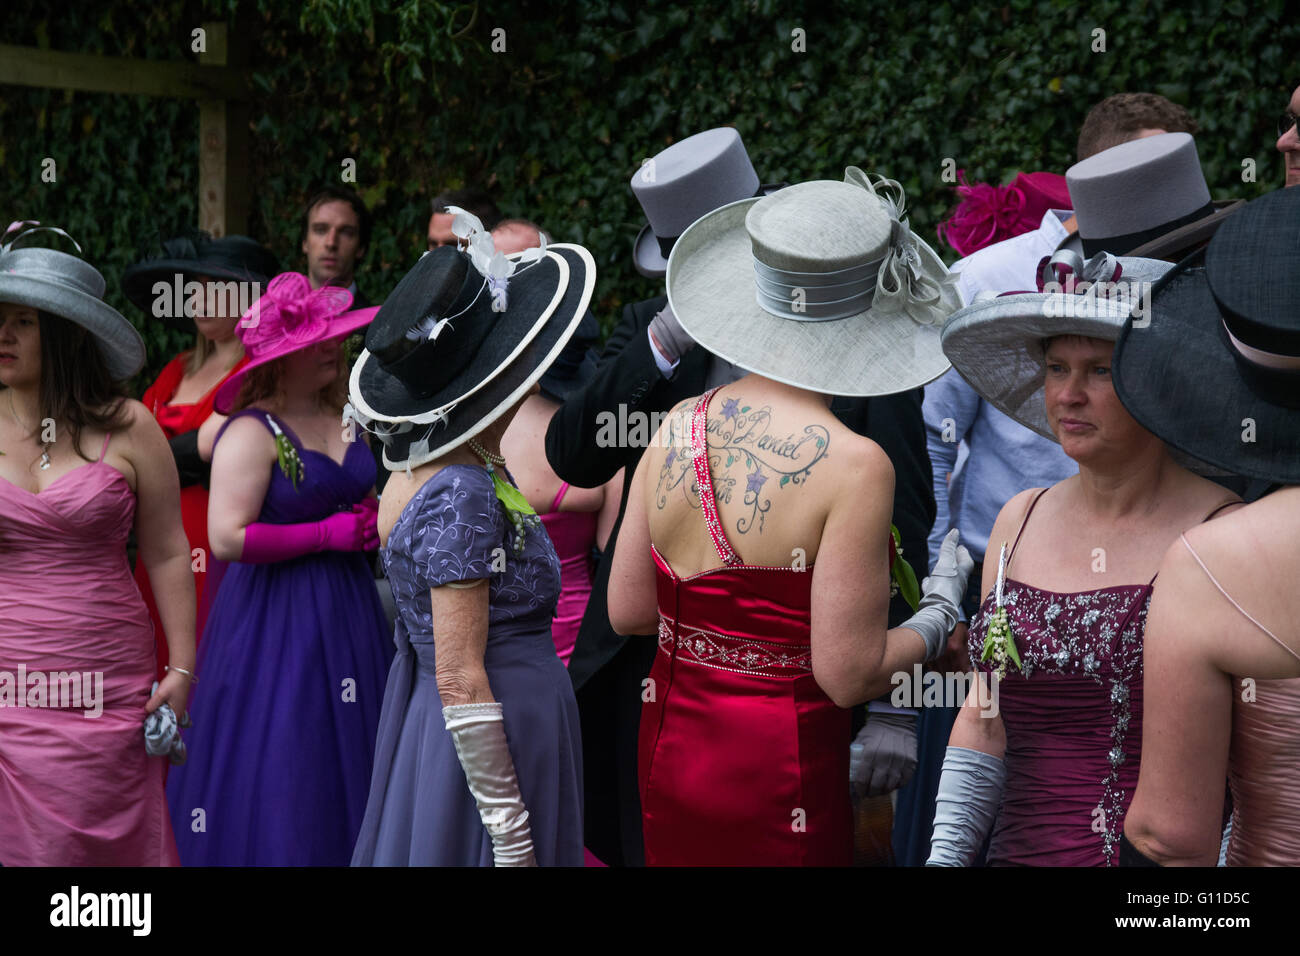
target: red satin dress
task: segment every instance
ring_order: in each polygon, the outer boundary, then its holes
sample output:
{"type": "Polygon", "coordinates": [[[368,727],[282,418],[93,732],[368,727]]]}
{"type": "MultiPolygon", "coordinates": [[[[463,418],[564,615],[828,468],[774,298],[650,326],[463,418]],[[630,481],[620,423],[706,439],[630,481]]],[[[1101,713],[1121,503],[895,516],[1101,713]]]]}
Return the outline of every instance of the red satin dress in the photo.
{"type": "MultiPolygon", "coordinates": [[[[850,711],[835,706],[813,679],[810,639],[811,568],[745,566],[726,540],[719,518],[706,454],[694,458],[703,514],[723,566],[680,579],[652,545],[660,618],[657,655],[646,687],[639,733],[638,769],[647,865],[851,865],[853,841],[848,774],[850,711]]],[[[693,412],[692,443],[704,448],[705,410],[715,388],[701,397],[693,412]]]]}
{"type": "MultiPolygon", "coordinates": [[[[193,404],[172,404],[171,400],[179,388],[190,352],[184,352],[166,365],[155,382],[145,393],[142,402],[158,422],[168,439],[199,428],[212,413],[216,392],[222,383],[247,363],[247,356],[243,357],[220,382],[193,404]]],[[[193,560],[197,614],[196,627],[196,641],[202,636],[209,602],[203,601],[207,565],[212,562],[208,536],[208,489],[197,483],[180,489],[182,521],[191,549],[202,549],[203,561],[193,560]]],[[[158,663],[157,678],[161,681],[168,658],[168,647],[149,579],[144,564],[137,559],[134,577],[147,606],[152,623],[156,642],[158,663]]]]}

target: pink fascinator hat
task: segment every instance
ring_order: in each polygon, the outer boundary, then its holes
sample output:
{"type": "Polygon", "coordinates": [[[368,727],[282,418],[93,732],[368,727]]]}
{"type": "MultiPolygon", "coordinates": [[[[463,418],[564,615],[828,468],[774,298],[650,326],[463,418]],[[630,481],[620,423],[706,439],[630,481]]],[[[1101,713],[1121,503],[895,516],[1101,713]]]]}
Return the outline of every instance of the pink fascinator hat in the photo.
{"type": "Polygon", "coordinates": [[[228,414],[249,372],[272,361],[321,342],[343,337],[369,324],[380,309],[376,307],[348,311],[353,296],[346,288],[326,286],[313,290],[306,276],[291,272],[280,274],[271,280],[264,294],[242,317],[236,328],[236,333],[243,343],[249,362],[220,386],[214,400],[214,409],[221,414],[228,414]]]}
{"type": "Polygon", "coordinates": [[[1038,228],[1048,209],[1073,209],[1064,175],[1047,172],[1020,173],[1007,186],[995,186],[985,183],[967,184],[961,171],[956,189],[961,199],[951,216],[938,226],[938,236],[964,258],[987,246],[1038,228]]]}

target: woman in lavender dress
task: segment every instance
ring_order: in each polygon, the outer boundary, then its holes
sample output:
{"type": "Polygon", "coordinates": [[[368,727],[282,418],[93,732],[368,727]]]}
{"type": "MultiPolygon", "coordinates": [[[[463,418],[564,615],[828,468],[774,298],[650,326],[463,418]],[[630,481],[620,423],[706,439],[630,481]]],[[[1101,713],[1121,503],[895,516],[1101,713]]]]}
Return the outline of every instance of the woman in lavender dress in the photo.
{"type": "Polygon", "coordinates": [[[490,239],[480,232],[467,254],[445,246],[426,255],[390,295],[371,329],[350,381],[354,417],[385,440],[385,464],[395,472],[385,488],[379,519],[383,557],[397,604],[396,653],[387,684],[369,800],[353,865],[583,865],[581,741],[576,703],[567,671],[556,654],[550,626],[561,584],[556,550],[499,454],[501,435],[544,371],[574,332],[590,297],[595,271],[590,255],[579,246],[557,246],[522,254],[507,285],[489,286],[490,239]]]}
{"type": "MultiPolygon", "coordinates": [[[[969,627],[970,660],[994,693],[969,693],[951,734],[939,790],[930,865],[970,865],[990,830],[989,865],[1116,866],[1124,818],[1136,785],[1141,732],[1143,632],[1152,583],[1165,551],[1181,532],[1240,502],[1234,494],[1179,465],[1163,442],[1134,421],[1115,394],[1110,378],[1111,351],[1130,309],[1100,297],[1081,304],[1062,294],[1010,295],[970,306],[952,316],[944,330],[944,348],[955,367],[985,399],[1023,424],[1055,440],[1079,465],[1079,473],[1047,489],[1030,489],[1009,500],[994,523],[983,579],[984,601],[969,627]],[[1011,637],[992,624],[1005,619],[1011,637]],[[993,559],[1005,542],[1005,561],[993,559]]],[[[1083,274],[1112,274],[1118,265],[1126,289],[1158,279],[1171,265],[1156,260],[1111,257],[1082,267],[1083,274]]]]}
{"type": "Polygon", "coordinates": [[[168,796],[183,865],[347,865],[363,813],[385,673],[392,651],[384,615],[363,550],[376,548],[373,455],[339,426],[343,393],[342,337],[370,321],[375,309],[343,313],[352,299],[346,289],[311,290],[301,274],[278,276],[236,329],[252,361],[218,389],[214,407],[222,414],[238,409],[220,428],[213,454],[209,528],[214,556],[230,563],[215,595],[198,663],[199,679],[190,703],[189,761],[169,774],[168,796]]]}

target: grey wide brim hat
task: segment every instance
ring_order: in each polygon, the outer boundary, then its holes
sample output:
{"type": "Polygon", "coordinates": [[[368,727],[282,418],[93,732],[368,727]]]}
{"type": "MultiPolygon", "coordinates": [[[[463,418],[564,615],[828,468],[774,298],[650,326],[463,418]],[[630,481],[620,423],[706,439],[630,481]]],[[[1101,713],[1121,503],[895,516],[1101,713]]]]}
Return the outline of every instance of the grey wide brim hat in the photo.
{"type": "Polygon", "coordinates": [[[899,235],[899,223],[872,205],[871,193],[851,184],[853,175],[864,178],[856,168],[849,168],[845,182],[819,181],[796,184],[767,197],[737,201],[700,218],[677,240],[669,260],[666,285],[669,302],[683,330],[703,348],[734,365],[790,385],[832,395],[866,397],[904,392],[936,379],[951,367],[939,343],[942,320],[961,306],[960,294],[941,259],[928,245],[901,226],[915,253],[918,272],[941,293],[928,321],[919,321],[901,309],[884,310],[879,293],[865,299],[869,306],[838,318],[801,320],[776,314],[760,305],[755,256],[765,254],[785,276],[808,275],[808,308],[837,305],[836,301],[816,302],[820,273],[849,275],[871,268],[872,248],[888,249],[899,235]],[[765,251],[751,231],[762,228],[773,244],[798,249],[798,257],[765,251]],[[768,204],[769,215],[750,216],[759,204],[768,204]],[[800,259],[817,264],[799,271],[800,259]]]}
{"type": "MultiPolygon", "coordinates": [[[[1174,266],[1166,261],[1131,257],[1116,258],[1123,269],[1121,282],[1141,300],[1101,295],[1026,292],[981,299],[953,314],[942,329],[942,348],[956,370],[984,400],[1014,420],[1046,438],[1060,443],[1048,421],[1044,391],[1046,375],[1044,341],[1056,336],[1075,335],[1115,342],[1139,304],[1144,312],[1149,306],[1152,287],[1174,266]]],[[[1176,462],[1200,474],[1224,474],[1221,470],[1169,448],[1176,462]]]]}
{"type": "Polygon", "coordinates": [[[41,248],[19,248],[0,252],[0,301],[42,310],[82,326],[93,335],[112,381],[123,381],[132,377],[143,367],[146,359],[145,345],[140,334],[122,314],[102,300],[106,284],[103,276],[85,260],[59,251],[41,248]]]}

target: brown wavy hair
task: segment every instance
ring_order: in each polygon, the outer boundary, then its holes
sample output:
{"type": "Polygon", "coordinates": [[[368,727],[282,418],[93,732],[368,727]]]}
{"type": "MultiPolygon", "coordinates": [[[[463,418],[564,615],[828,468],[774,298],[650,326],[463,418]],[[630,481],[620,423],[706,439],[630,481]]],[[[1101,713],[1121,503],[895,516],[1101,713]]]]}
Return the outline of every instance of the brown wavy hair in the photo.
{"type": "Polygon", "coordinates": [[[38,398],[41,421],[52,419],[58,428],[66,428],[70,434],[73,449],[86,461],[93,461],[80,448],[81,433],[87,428],[113,431],[125,428],[131,419],[124,404],[128,397],[122,384],[112,380],[94,335],[81,325],[38,309],[40,332],[40,379],[38,398]]]}
{"type": "MultiPolygon", "coordinates": [[[[231,407],[230,414],[275,397],[279,390],[282,377],[285,373],[287,364],[282,356],[245,374],[238,394],[231,407]]],[[[328,408],[342,409],[347,400],[349,370],[348,365],[340,352],[339,372],[335,379],[319,391],[320,402],[328,408]]]]}

